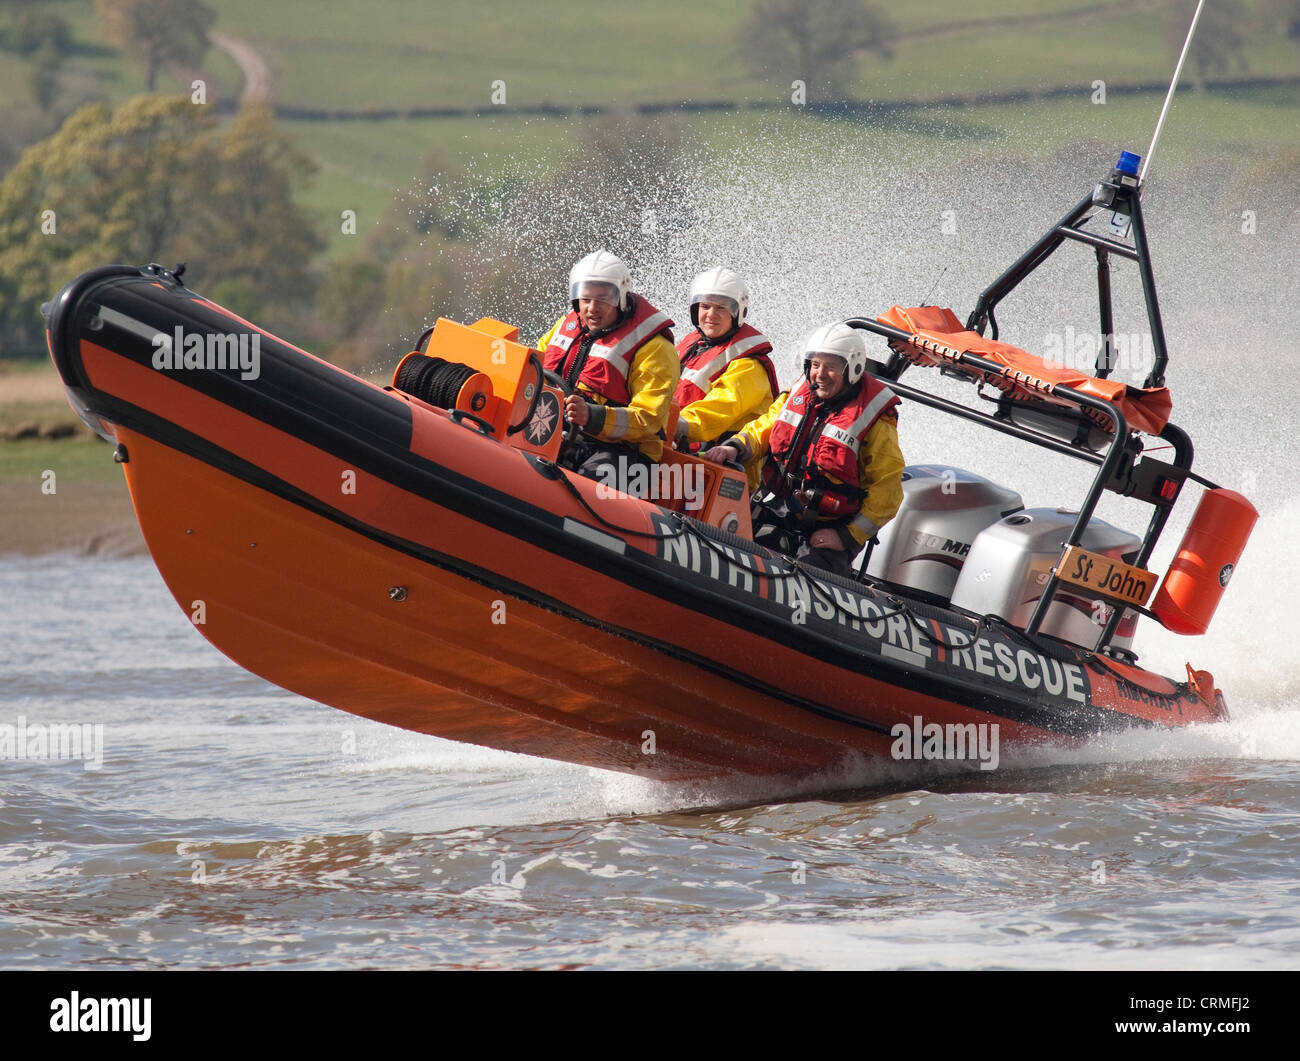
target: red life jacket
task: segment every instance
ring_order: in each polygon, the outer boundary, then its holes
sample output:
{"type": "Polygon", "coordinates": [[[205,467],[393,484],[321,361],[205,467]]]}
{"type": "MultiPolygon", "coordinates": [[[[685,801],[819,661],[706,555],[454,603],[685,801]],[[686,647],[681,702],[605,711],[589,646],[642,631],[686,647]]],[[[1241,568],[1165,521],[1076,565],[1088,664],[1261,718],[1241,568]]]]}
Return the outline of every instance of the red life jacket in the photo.
{"type": "Polygon", "coordinates": [[[764,485],[785,498],[796,490],[822,490],[818,508],[822,515],[833,517],[851,516],[859,510],[862,498],[858,460],[860,448],[873,424],[883,414],[899,405],[899,399],[889,388],[869,374],[864,374],[855,394],[820,420],[824,405],[816,400],[805,377],[792,390],[770,432],[769,443],[772,459],[764,465],[764,485]],[[830,482],[826,476],[832,476],[840,482],[830,482]]]}
{"type": "Polygon", "coordinates": [[[576,380],[570,378],[575,359],[588,336],[576,311],[570,311],[549,342],[544,357],[545,368],[558,373],[572,384],[580,383],[612,404],[626,406],[630,400],[627,377],[634,354],[650,339],[662,333],[672,342],[671,319],[640,296],[632,294],[632,313],[612,329],[599,337],[591,340],[589,349],[578,366],[576,380]]]}
{"type": "Polygon", "coordinates": [[[697,329],[691,332],[676,346],[681,362],[681,377],[674,396],[680,407],[684,408],[706,396],[713,384],[737,358],[750,357],[758,361],[766,371],[773,397],[780,393],[775,371],[769,356],[773,348],[767,337],[747,323],[735,331],[726,341],[711,345],[702,345],[693,351],[693,347],[706,337],[697,329]]]}

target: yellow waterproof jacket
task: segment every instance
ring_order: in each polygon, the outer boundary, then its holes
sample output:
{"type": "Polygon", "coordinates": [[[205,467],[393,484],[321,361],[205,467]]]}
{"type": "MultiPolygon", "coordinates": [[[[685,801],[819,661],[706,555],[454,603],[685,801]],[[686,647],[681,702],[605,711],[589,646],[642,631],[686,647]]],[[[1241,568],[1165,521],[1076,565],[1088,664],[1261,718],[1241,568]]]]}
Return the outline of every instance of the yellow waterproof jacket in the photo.
{"type": "MultiPolygon", "coordinates": [[[[705,396],[680,411],[679,424],[685,425],[688,441],[700,443],[714,441],[729,432],[735,432],[762,415],[772,403],[773,395],[767,372],[757,358],[743,357],[733,361],[711,387],[705,396]]],[[[758,486],[762,457],[745,462],[751,491],[758,486]]]]}
{"type": "Polygon", "coordinates": [[[702,443],[717,439],[725,433],[737,431],[766,412],[774,398],[766,370],[758,360],[752,357],[741,357],[732,362],[711,387],[706,395],[683,409],[679,421],[687,426],[688,441],[702,443]]]}
{"type": "MultiPolygon", "coordinates": [[[[658,462],[661,458],[672,399],[680,377],[680,365],[674,345],[665,335],[659,334],[648,340],[632,355],[627,378],[629,401],[628,406],[614,406],[579,382],[577,389],[588,403],[602,407],[583,431],[590,437],[605,442],[635,444],[648,459],[658,462]]],[[[536,348],[544,351],[564,321],[566,314],[539,340],[536,348]]]]}
{"type": "MultiPolygon", "coordinates": [[[[905,464],[897,439],[897,417],[892,411],[880,416],[870,428],[858,454],[859,486],[864,495],[859,511],[848,523],[847,527],[854,540],[861,545],[894,517],[903,501],[902,478],[905,464]]],[[[751,422],[730,442],[743,447],[742,458],[764,457],[768,455],[771,430],[785,404],[788,392],[780,395],[762,416],[751,422]]],[[[827,517],[819,517],[825,522],[837,522],[827,517]]]]}

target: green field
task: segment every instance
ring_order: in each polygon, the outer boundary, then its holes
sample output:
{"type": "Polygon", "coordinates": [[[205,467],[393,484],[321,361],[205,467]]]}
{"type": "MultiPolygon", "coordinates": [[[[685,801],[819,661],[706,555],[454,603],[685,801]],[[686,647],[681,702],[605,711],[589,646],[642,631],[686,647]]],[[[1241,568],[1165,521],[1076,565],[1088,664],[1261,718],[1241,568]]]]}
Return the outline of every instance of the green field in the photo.
{"type": "MultiPolygon", "coordinates": [[[[266,3],[261,0],[220,0],[216,29],[250,42],[268,61],[277,102],[298,108],[343,109],[491,106],[492,82],[506,82],[508,108],[548,103],[563,106],[702,100],[788,99],[791,79],[812,77],[810,71],[774,70],[757,77],[741,63],[733,32],[743,5],[670,0],[635,8],[587,0],[524,3],[514,0],[370,0],[366,4],[266,3]]],[[[919,0],[908,5],[885,5],[900,34],[892,60],[864,57],[854,94],[861,99],[927,98],[1076,83],[1164,81],[1173,63],[1162,3],[1085,3],[1074,0],[919,0]]],[[[140,89],[142,70],[99,46],[94,12],[86,0],[55,0],[45,6],[67,18],[86,50],[76,63],[102,81],[104,94],[115,99],[140,89]]],[[[1300,46],[1251,23],[1240,73],[1280,75],[1300,73],[1300,46]]],[[[214,49],[206,61],[227,91],[240,83],[230,59],[214,49]]]]}
{"type": "Polygon", "coordinates": [[[0,442],[0,486],[26,486],[35,493],[39,491],[44,470],[56,470],[58,483],[77,484],[116,484],[122,480],[121,468],[113,461],[113,447],[97,437],[82,436],[55,440],[31,439],[0,442]]]}
{"type": "MultiPolygon", "coordinates": [[[[1163,3],[1087,3],[1082,0],[927,0],[885,7],[899,32],[892,60],[863,55],[853,92],[860,101],[966,100],[958,104],[848,118],[821,117],[790,105],[790,83],[804,71],[772,70],[759,77],[741,63],[733,33],[746,5],[675,0],[638,7],[575,0],[536,3],[517,0],[376,0],[356,5],[220,0],[215,29],[249,43],[269,66],[273,101],[279,107],[358,114],[389,109],[461,108],[480,112],[447,118],[283,118],[283,125],[320,164],[315,178],[301,195],[329,238],[327,257],[347,255],[358,241],[340,230],[340,212],[356,210],[359,237],[380,220],[395,191],[409,184],[429,152],[483,177],[506,170],[538,174],[554,167],[572,148],[583,117],[523,113],[529,107],[625,106],[732,100],[740,109],[679,117],[705,151],[752,144],[755,165],[784,140],[827,137],[873,154],[901,151],[950,163],[958,152],[984,149],[1033,158],[1086,138],[1144,152],[1161,102],[1161,91],[1125,92],[1123,85],[1164,83],[1175,56],[1163,3]],[[1069,87],[1071,96],[993,104],[973,102],[991,93],[1042,92],[1069,87]],[[493,81],[505,82],[507,103],[497,108],[490,103],[493,81]],[[1097,79],[1109,86],[1105,106],[1090,102],[1097,79]]],[[[1162,166],[1177,166],[1210,156],[1256,157],[1300,144],[1300,88],[1293,86],[1180,94],[1161,148],[1162,166]]],[[[9,103],[0,119],[0,140],[27,141],[84,98],[123,100],[143,90],[143,66],[100,43],[98,22],[90,0],[51,0],[42,8],[60,14],[72,27],[76,47],[63,65],[54,115],[38,111],[29,84],[33,60],[0,53],[0,92],[9,103]]],[[[1242,25],[1248,42],[1222,76],[1300,77],[1300,42],[1267,30],[1253,18],[1242,25]]],[[[212,47],[203,63],[217,93],[232,100],[243,81],[231,57],[212,47]]],[[[159,86],[172,92],[186,86],[165,72],[159,86]]]]}
{"type": "MultiPolygon", "coordinates": [[[[584,0],[537,3],[513,0],[370,0],[366,4],[266,3],[262,0],[220,0],[215,29],[246,41],[267,61],[277,104],[321,110],[448,107],[491,109],[492,82],[505,81],[508,108],[552,104],[563,107],[695,100],[786,101],[794,78],[812,79],[811,71],[772,70],[759,77],[743,65],[733,34],[744,5],[671,0],[636,8],[584,0]]],[[[1164,82],[1174,57],[1160,2],[1080,4],[1079,0],[917,0],[909,5],[885,5],[900,34],[891,60],[865,55],[853,92],[861,100],[926,99],[1075,84],[1085,89],[1097,78],[1117,83],[1164,82]]],[[[94,94],[118,101],[142,89],[143,68],[100,43],[98,21],[88,0],[52,0],[42,6],[69,21],[78,47],[66,65],[67,98],[93,84],[94,94]]],[[[1268,31],[1252,19],[1243,24],[1250,41],[1226,74],[1300,75],[1300,44],[1268,31]]],[[[25,82],[32,60],[6,55],[0,70],[0,88],[21,107],[31,100],[25,82]]],[[[204,64],[227,96],[233,96],[242,82],[232,59],[213,47],[204,64]]],[[[181,84],[164,74],[163,87],[176,90],[181,84]]]]}

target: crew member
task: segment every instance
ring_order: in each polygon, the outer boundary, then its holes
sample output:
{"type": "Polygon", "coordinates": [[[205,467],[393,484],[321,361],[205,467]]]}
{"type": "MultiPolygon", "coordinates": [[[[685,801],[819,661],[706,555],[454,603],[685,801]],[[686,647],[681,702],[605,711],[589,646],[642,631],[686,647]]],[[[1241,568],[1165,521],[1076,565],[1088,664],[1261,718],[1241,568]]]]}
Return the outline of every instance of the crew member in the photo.
{"type": "Polygon", "coordinates": [[[869,538],[895,515],[902,501],[903,458],[897,442],[897,396],[866,371],[867,349],[862,332],[839,322],[816,329],[804,344],[804,377],[789,393],[778,398],[763,416],[751,422],[727,443],[710,449],[704,456],[716,462],[765,456],[754,538],[845,577],[852,577],[852,560],[869,538]]]}
{"type": "Polygon", "coordinates": [[[572,389],[564,403],[565,418],[582,432],[565,461],[582,475],[625,488],[632,463],[649,466],[661,458],[672,396],[680,375],[671,329],[672,321],[640,295],[632,293],[629,268],[611,252],[599,250],[582,259],[571,270],[569,286],[571,309],[539,342],[546,368],[559,374],[572,389]]]}
{"type": "MultiPolygon", "coordinates": [[[[677,346],[682,376],[674,394],[681,410],[676,429],[676,448],[709,448],[725,440],[767,410],[780,388],[769,356],[773,348],[766,337],[746,321],[750,298],[749,290],[738,272],[719,266],[695,276],[690,289],[690,315],[695,328],[677,346]]],[[[758,486],[760,462],[755,459],[748,467],[751,489],[758,486]]]]}

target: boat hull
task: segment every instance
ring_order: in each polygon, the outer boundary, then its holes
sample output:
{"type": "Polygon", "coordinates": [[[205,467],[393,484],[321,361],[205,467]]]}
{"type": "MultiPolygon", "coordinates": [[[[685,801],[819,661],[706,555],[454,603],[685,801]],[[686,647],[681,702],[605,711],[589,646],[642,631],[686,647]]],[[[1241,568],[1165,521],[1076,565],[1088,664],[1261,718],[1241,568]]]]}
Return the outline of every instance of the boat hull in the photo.
{"type": "Polygon", "coordinates": [[[163,277],[115,267],[75,280],[53,306],[48,340],[75,407],[118,441],[131,494],[151,555],[179,604],[207,639],[240,665],[285,688],[357,715],[448,739],[670,780],[746,775],[803,777],[899,750],[896,727],[997,725],[1001,745],[1074,741],[1100,731],[1217,721],[1223,714],[1207,691],[1013,629],[825,575],[676,514],[563,472],[406,395],[372,386],[277,339],[163,277]],[[160,365],[157,335],[202,336],[234,330],[258,336],[259,371],[160,365]]]}

